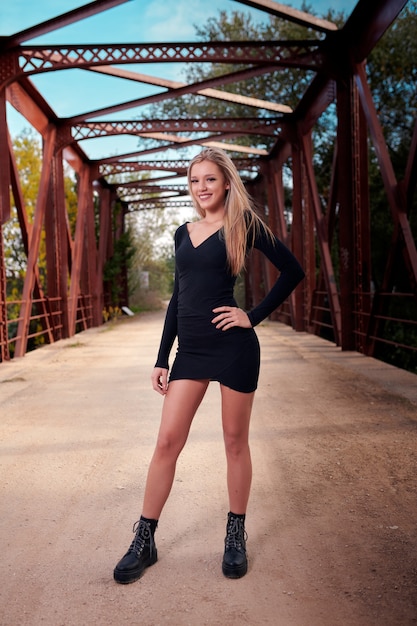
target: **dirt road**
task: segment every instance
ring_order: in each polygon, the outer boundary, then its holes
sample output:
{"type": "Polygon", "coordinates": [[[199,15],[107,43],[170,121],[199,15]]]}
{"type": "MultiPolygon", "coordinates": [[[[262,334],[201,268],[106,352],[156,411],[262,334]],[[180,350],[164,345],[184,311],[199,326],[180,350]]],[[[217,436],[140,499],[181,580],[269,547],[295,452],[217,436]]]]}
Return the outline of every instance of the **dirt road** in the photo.
{"type": "Polygon", "coordinates": [[[404,626],[417,623],[417,441],[417,377],[355,354],[343,353],[327,342],[270,322],[258,328],[263,357],[259,390],[255,402],[251,433],[254,479],[247,519],[249,572],[242,580],[225,580],[220,569],[227,509],[224,456],[219,415],[218,384],[212,384],[195,420],[188,444],[180,459],[173,491],[161,519],[156,537],[159,560],[138,582],[124,587],[113,583],[112,570],[132,539],[131,527],[138,516],[147,468],[157,431],[162,400],[151,388],[149,379],[161,330],[162,312],[124,320],[42,349],[15,362],[0,364],[0,551],[0,625],[5,626],[69,626],[129,624],[151,626],[233,626],[237,624],[287,626],[404,626]]]}

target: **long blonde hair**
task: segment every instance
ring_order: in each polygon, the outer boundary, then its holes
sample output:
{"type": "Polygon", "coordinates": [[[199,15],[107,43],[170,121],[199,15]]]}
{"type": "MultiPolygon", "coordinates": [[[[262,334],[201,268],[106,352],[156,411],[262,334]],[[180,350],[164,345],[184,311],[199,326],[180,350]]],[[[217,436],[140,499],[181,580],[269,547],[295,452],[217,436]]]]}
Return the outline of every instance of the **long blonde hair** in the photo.
{"type": "Polygon", "coordinates": [[[256,233],[262,222],[255,212],[253,206],[253,202],[245,187],[233,162],[225,152],[218,148],[206,148],[191,160],[187,174],[189,190],[196,210],[200,217],[205,218],[205,212],[191,192],[191,170],[194,164],[207,160],[216,164],[222,172],[226,182],[229,186],[225,194],[225,210],[223,231],[228,263],[231,273],[236,276],[244,268],[248,241],[248,234],[252,235],[252,244],[256,233]]]}

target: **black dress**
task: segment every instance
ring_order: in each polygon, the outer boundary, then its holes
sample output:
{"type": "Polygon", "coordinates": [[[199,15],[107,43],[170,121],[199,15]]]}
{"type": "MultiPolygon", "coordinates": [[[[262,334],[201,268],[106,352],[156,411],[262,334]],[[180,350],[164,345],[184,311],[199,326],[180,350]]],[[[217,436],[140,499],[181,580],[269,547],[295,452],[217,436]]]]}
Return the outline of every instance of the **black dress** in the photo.
{"type": "MultiPolygon", "coordinates": [[[[174,291],[167,310],[156,367],[168,368],[168,359],[174,340],[178,335],[178,348],[170,375],[170,380],[187,379],[205,379],[217,381],[237,391],[250,393],[255,390],[258,382],[260,355],[258,339],[253,328],[233,327],[225,331],[216,328],[211,321],[215,316],[212,309],[222,306],[237,306],[233,294],[236,278],[228,270],[225,244],[222,235],[222,229],[214,233],[195,248],[192,243],[185,223],[175,232],[175,257],[176,263],[174,291]]],[[[254,240],[254,247],[260,250],[280,271],[280,276],[263,301],[248,313],[252,326],[256,326],[279,306],[288,296],[304,276],[303,270],[291,252],[277,239],[272,240],[262,227],[254,240]]]]}

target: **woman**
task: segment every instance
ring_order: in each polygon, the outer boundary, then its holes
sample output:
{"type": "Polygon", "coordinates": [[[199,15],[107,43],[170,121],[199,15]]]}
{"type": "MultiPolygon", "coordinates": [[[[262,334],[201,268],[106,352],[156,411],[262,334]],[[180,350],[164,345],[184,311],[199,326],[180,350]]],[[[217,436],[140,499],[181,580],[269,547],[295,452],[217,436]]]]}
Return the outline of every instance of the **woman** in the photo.
{"type": "Polygon", "coordinates": [[[114,578],[118,583],[130,583],[138,579],[146,568],[157,561],[154,535],[159,518],[172,486],[178,457],[186,442],[192,421],[210,382],[214,380],[220,383],[222,406],[222,421],[227,464],[227,482],[229,506],[222,570],[227,578],[240,578],[247,573],[246,539],[244,524],[252,477],[251,457],[248,440],[250,416],[259,372],[259,344],[253,328],[277,308],[289,295],[304,276],[304,272],[292,254],[269,230],[253,210],[250,199],[232,161],[222,150],[209,148],[204,150],[192,160],[188,172],[189,189],[200,220],[184,224],[175,233],[176,268],[174,292],[168,307],[157,361],[151,377],[153,388],[165,397],[157,443],[148,472],[141,519],[133,526],[135,536],[128,551],[115,567],[114,578]],[[233,294],[236,277],[244,266],[246,255],[252,247],[259,248],[280,271],[278,280],[262,302],[248,313],[237,307],[233,294]],[[168,359],[174,340],[178,335],[178,349],[168,381],[168,359]]]}

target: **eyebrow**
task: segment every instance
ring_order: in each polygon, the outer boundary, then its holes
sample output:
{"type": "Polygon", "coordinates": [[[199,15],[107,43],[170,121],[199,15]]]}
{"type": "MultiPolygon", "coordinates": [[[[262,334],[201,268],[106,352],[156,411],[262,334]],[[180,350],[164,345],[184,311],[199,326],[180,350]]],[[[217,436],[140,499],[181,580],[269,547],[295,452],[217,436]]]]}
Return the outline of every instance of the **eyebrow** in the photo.
{"type": "MultiPolygon", "coordinates": [[[[214,172],[212,173],[207,173],[200,176],[206,177],[211,176],[217,176],[219,175],[214,173],[214,172]]],[[[198,177],[198,175],[194,174],[192,174],[191,177],[192,178],[198,177]]]]}

